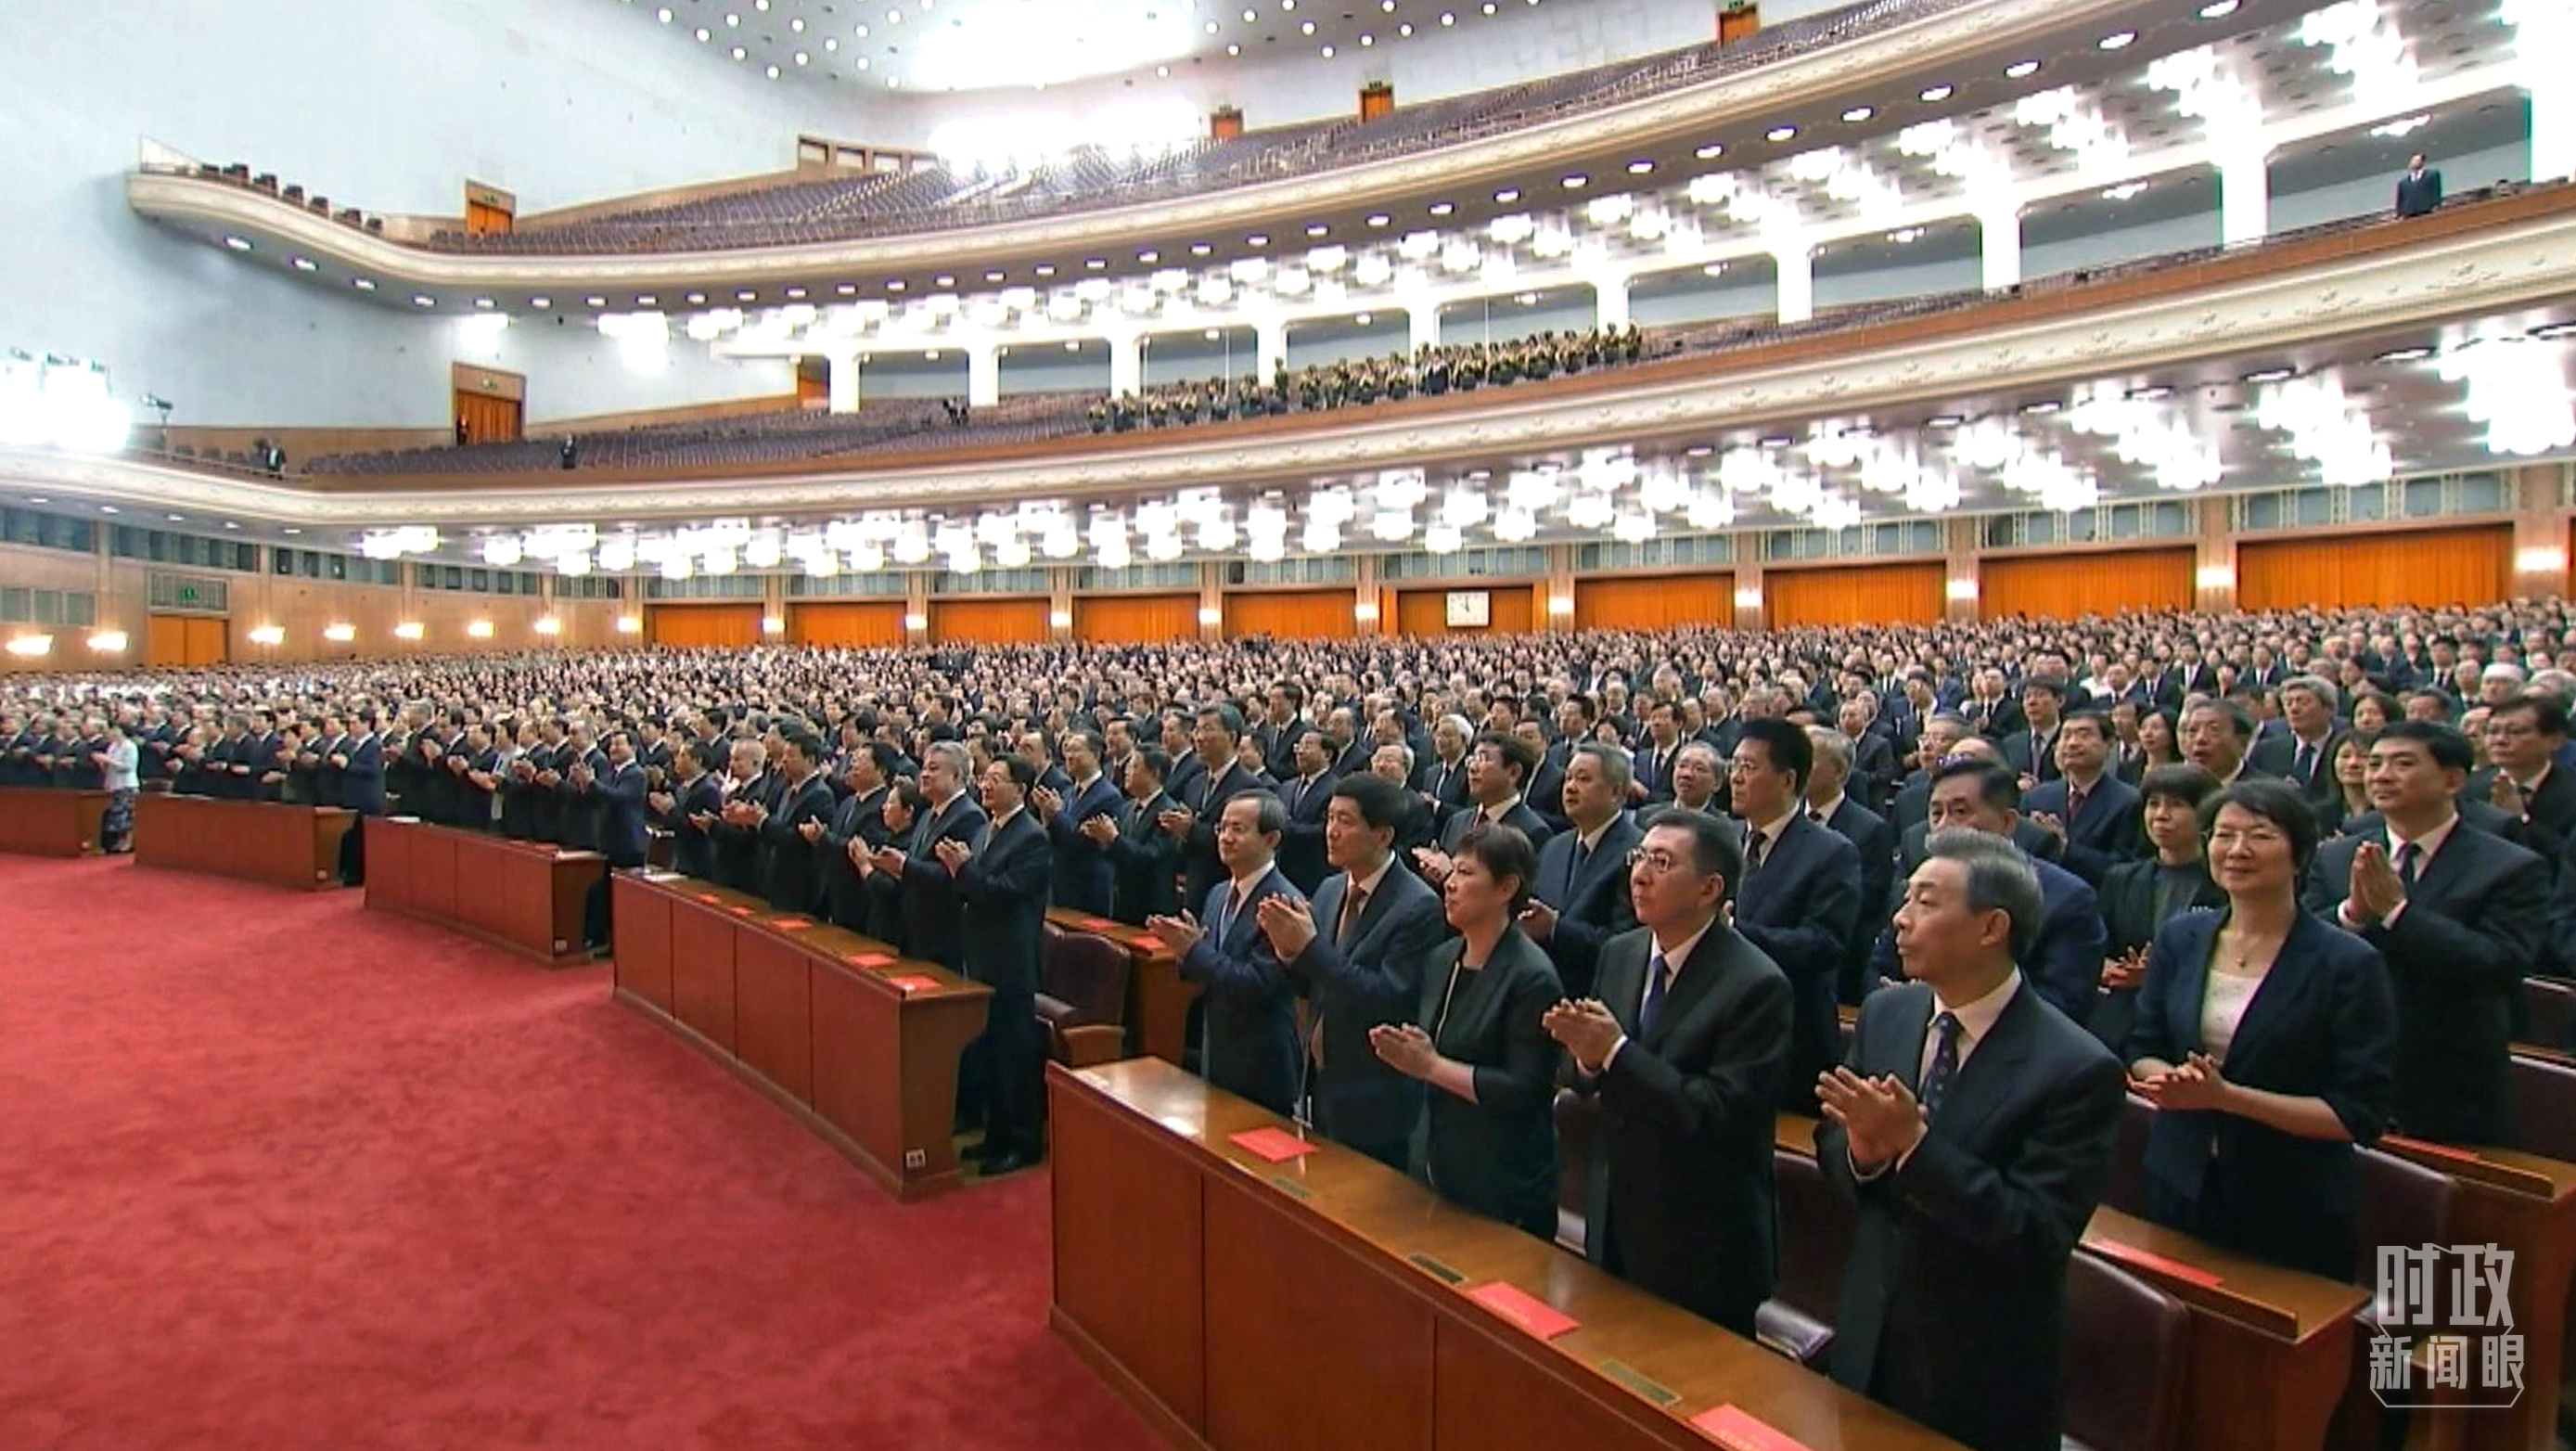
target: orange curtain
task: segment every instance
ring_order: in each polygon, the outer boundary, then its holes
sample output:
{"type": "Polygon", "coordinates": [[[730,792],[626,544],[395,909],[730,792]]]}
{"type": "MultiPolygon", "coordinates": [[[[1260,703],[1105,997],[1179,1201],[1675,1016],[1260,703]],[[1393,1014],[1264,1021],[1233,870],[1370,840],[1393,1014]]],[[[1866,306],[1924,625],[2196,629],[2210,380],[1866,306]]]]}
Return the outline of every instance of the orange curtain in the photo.
{"type": "Polygon", "coordinates": [[[2017,615],[2060,618],[2134,610],[2188,610],[2194,605],[2195,550],[2182,548],[1990,559],[1980,563],[1980,608],[1985,619],[2017,615]]]}
{"type": "Polygon", "coordinates": [[[1767,622],[1772,628],[1888,623],[1930,623],[1943,618],[1944,566],[1937,562],[1888,565],[1770,571],[1763,576],[1767,622]]]}
{"type": "Polygon", "coordinates": [[[657,646],[747,648],[759,640],[762,606],[757,603],[714,603],[706,604],[655,604],[647,609],[648,636],[657,646]]]}
{"type": "Polygon", "coordinates": [[[2475,604],[2508,597],[2513,550],[2511,526],[2493,526],[2240,543],[2237,551],[2238,603],[2247,610],[2475,604]]]}
{"type": "Polygon", "coordinates": [[[1733,574],[1717,574],[1647,577],[1628,576],[1578,580],[1575,585],[1574,623],[1577,629],[1618,629],[1653,630],[1687,626],[1733,626],[1733,574]]]}
{"type": "Polygon", "coordinates": [[[1198,596],[1192,594],[1105,596],[1074,601],[1074,627],[1077,638],[1087,642],[1112,643],[1185,641],[1197,638],[1198,596]]]}
{"type": "Polygon", "coordinates": [[[453,394],[455,418],[466,426],[468,443],[487,443],[518,440],[521,436],[522,404],[517,400],[459,390],[453,394]]]}
{"type": "Polygon", "coordinates": [[[1498,634],[1525,633],[1535,629],[1535,593],[1544,584],[1478,587],[1489,596],[1488,627],[1453,627],[1447,623],[1446,606],[1448,587],[1398,591],[1395,613],[1396,633],[1409,636],[1425,636],[1445,634],[1498,634]]]}
{"type": "Polygon", "coordinates": [[[1042,598],[934,599],[930,612],[930,633],[932,640],[999,644],[1042,641],[1047,638],[1048,601],[1042,598]]]}
{"type": "Polygon", "coordinates": [[[1227,595],[1224,600],[1224,631],[1228,639],[1260,634],[1281,638],[1347,637],[1355,633],[1354,596],[1349,590],[1254,592],[1227,595]]]}
{"type": "Polygon", "coordinates": [[[820,602],[790,604],[789,638],[802,645],[861,647],[901,645],[905,637],[903,626],[904,604],[894,601],[820,602]]]}

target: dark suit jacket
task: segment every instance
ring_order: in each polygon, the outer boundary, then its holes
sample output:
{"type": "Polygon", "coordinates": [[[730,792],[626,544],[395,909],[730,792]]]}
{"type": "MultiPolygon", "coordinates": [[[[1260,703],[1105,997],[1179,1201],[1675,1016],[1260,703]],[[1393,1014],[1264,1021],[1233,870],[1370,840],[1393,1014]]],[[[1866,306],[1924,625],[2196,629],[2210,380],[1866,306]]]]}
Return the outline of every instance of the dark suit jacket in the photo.
{"type": "Polygon", "coordinates": [[[1417,767],[1413,784],[1415,789],[1431,796],[1430,807],[1436,821],[1444,825],[1450,816],[1468,807],[1467,769],[1464,758],[1454,767],[1444,768],[1435,757],[1425,756],[1417,767]]]}
{"type": "Polygon", "coordinates": [[[1182,978],[1205,986],[1202,1072],[1210,1083],[1286,1116],[1294,1110],[1304,1055],[1298,1040],[1292,1002],[1294,987],[1258,925],[1259,903],[1276,894],[1297,895],[1274,864],[1250,890],[1240,910],[1222,921],[1223,935],[1217,933],[1232,886],[1231,879],[1217,883],[1202,900],[1200,923],[1207,933],[1183,955],[1177,967],[1182,978]]]}
{"type": "Polygon", "coordinates": [[[382,742],[370,732],[348,746],[342,753],[348,760],[341,772],[341,806],[364,815],[382,815],[386,808],[382,742]]]}
{"type": "Polygon", "coordinates": [[[2248,765],[2263,774],[2288,780],[2314,801],[2338,793],[2332,767],[2333,756],[2348,732],[2339,728],[2331,730],[2315,756],[2312,771],[2304,776],[2298,769],[2298,754],[2302,744],[2286,727],[2277,733],[2259,738],[2248,752],[2248,765]]]}
{"type": "Polygon", "coordinates": [[[864,852],[893,843],[893,832],[884,822],[882,808],[891,788],[882,786],[863,794],[854,792],[837,804],[822,837],[813,848],[823,893],[824,915],[837,924],[854,931],[867,932],[871,914],[871,894],[848,853],[852,842],[858,842],[864,852]]]}
{"type": "Polygon", "coordinates": [[[1539,851],[1534,896],[1559,914],[1551,936],[1542,944],[1570,998],[1592,996],[1596,962],[1602,943],[1637,926],[1630,896],[1628,854],[1642,840],[1642,831],[1624,811],[1603,829],[1600,842],[1578,873],[1572,869],[1579,836],[1571,831],[1551,837],[1539,851]]]}
{"type": "Polygon", "coordinates": [[[2066,828],[2066,839],[2055,860],[2097,888],[2114,864],[2140,856],[2147,848],[2142,825],[2143,799],[2138,791],[2106,770],[2085,797],[2081,813],[2074,821],[2067,820],[2068,785],[2063,778],[2045,781],[2024,794],[2020,808],[2024,816],[2042,812],[2056,816],[2066,828]]]}
{"type": "MultiPolygon", "coordinates": [[[[2497,837],[2457,824],[2420,873],[2395,924],[2369,924],[2359,934],[2386,962],[2397,1007],[2395,1128],[2410,1136],[2462,1143],[2497,1143],[2506,1132],[2510,1026],[2523,975],[2533,969],[2546,919],[2551,879],[2541,858],[2497,837]]],[[[2331,923],[2347,895],[2353,858],[2364,839],[2388,849],[2384,822],[2322,845],[2310,869],[2305,906],[2331,923]]]]}
{"type": "Polygon", "coordinates": [[[1852,843],[1859,856],[1862,889],[1837,987],[1841,1001],[1857,1005],[1866,989],[1868,960],[1884,918],[1892,912],[1896,835],[1888,821],[1846,795],[1824,824],[1852,843]]]}
{"type": "Polygon", "coordinates": [[[585,794],[595,802],[598,810],[600,848],[612,867],[640,867],[647,863],[647,845],[644,767],[631,761],[623,766],[610,766],[593,779],[585,794]]]}
{"type": "Polygon", "coordinates": [[[1103,774],[1086,791],[1064,793],[1061,807],[1044,826],[1053,848],[1052,903],[1095,915],[1107,915],[1114,905],[1114,872],[1107,849],[1085,836],[1078,827],[1092,816],[1106,815],[1117,822],[1125,795],[1103,774]]]}
{"type": "MultiPolygon", "coordinates": [[[[1502,818],[1502,823],[1520,830],[1530,841],[1534,849],[1544,846],[1553,835],[1547,825],[1524,800],[1514,805],[1502,818]]],[[[1440,829],[1439,850],[1453,856],[1465,835],[1483,816],[1481,809],[1472,807],[1452,814],[1440,829]]]]}
{"type": "MultiPolygon", "coordinates": [[[[2096,893],[2078,877],[2051,862],[2033,860],[2044,898],[2041,929],[2022,965],[2030,986],[2062,1013],[2079,1024],[2087,1021],[2095,1002],[2105,955],[2105,931],[2096,893]]],[[[1901,982],[1904,976],[1891,929],[1881,933],[1873,954],[1873,968],[1881,978],[1901,982]]]]}
{"type": "Polygon", "coordinates": [[[970,791],[961,791],[942,813],[922,812],[909,843],[896,843],[906,856],[900,879],[885,888],[898,894],[904,949],[907,954],[964,972],[964,910],[953,879],[933,851],[937,841],[954,839],[972,846],[989,819],[970,791]]]}
{"type": "MultiPolygon", "coordinates": [[[[1959,1071],[1922,1141],[1902,1163],[1863,1183],[1853,1174],[1845,1131],[1828,1120],[1816,1133],[1819,1168],[1860,1209],[1835,1323],[1831,1370],[1836,1380],[1980,1451],[2055,1451],[2059,1444],[2066,1263],[2098,1203],[2108,1175],[2124,1093],[2123,1069],[2112,1054],[2035,994],[2026,980],[1959,1071]]],[[[1862,1007],[1848,1061],[1863,1076],[1889,1074],[1918,1091],[1933,994],[1927,984],[1912,983],[1873,994],[1862,1007]]]]}
{"type": "MultiPolygon", "coordinates": [[[[2151,1180],[2150,1218],[2262,1257],[2348,1281],[2357,1274],[2359,1183],[2353,1144],[2294,1136],[2231,1113],[2159,1110],[2153,1117],[2144,1157],[2151,1180]]],[[[2369,1144],[2381,1134],[2394,1096],[2395,1006],[2380,956],[2357,938],[2301,913],[2240,1018],[2221,1065],[2227,1082],[2284,1095],[2324,1098],[2355,1142],[2369,1144]]],[[[2154,1058],[2173,1064],[2206,1047],[2201,1022],[2213,941],[2227,920],[2224,912],[2199,912],[2170,919],[2156,936],[2123,1060],[2154,1058]]]]}
{"type": "Polygon", "coordinates": [[[712,880],[716,874],[712,839],[688,819],[693,813],[715,814],[722,805],[721,777],[713,772],[703,772],[686,785],[673,790],[673,808],[662,822],[673,834],[673,869],[700,880],[712,880]]]}
{"type": "Polygon", "coordinates": [[[1279,869],[1301,893],[1311,895],[1331,871],[1325,855],[1324,835],[1326,816],[1337,778],[1328,770],[1308,784],[1293,776],[1281,782],[1278,793],[1287,809],[1288,818],[1276,856],[1279,869]]]}
{"type": "Polygon", "coordinates": [[[2036,783],[2057,780],[2061,773],[2054,756],[2055,732],[2051,732],[2044,744],[2035,740],[2033,734],[2026,726],[2003,737],[1999,744],[2006,761],[2017,773],[2031,777],[2036,783]]]}
{"type": "Polygon", "coordinates": [[[1530,786],[1524,795],[1525,802],[1538,816],[1552,834],[1564,832],[1571,825],[1563,806],[1564,775],[1561,766],[1543,760],[1534,772],[1530,786]]]}
{"type": "Polygon", "coordinates": [[[1368,1042],[1368,1030],[1380,1024],[1412,1021],[1419,1007],[1424,963],[1447,931],[1439,896],[1400,863],[1392,863],[1354,921],[1347,943],[1334,940],[1350,877],[1337,872],[1322,882],[1311,903],[1318,936],[1284,967],[1295,990],[1309,1001],[1320,1023],[1321,1051],[1316,1107],[1322,1131],[1339,1142],[1403,1150],[1423,1108],[1421,1085],[1383,1065],[1368,1042]]]}
{"type": "Polygon", "coordinates": [[[1907,776],[1892,798],[1887,820],[1900,837],[1927,822],[1930,779],[1927,773],[1919,769],[1907,776]]]}
{"type": "MultiPolygon", "coordinates": [[[[2554,862],[2571,841],[2576,839],[2576,773],[2552,765],[2527,803],[2523,815],[2524,838],[2517,843],[2554,862]]],[[[2464,796],[2477,803],[2492,806],[2491,794],[2498,768],[2492,766],[2479,770],[2470,777],[2464,796]]],[[[2496,833],[2514,839],[2507,831],[2496,833]]]]}
{"type": "Polygon", "coordinates": [[[1141,927],[1150,915],[1171,915],[1179,905],[1175,886],[1181,845],[1155,822],[1161,811],[1175,804],[1167,794],[1158,792],[1150,801],[1123,804],[1119,837],[1105,848],[1114,873],[1112,915],[1117,921],[1141,927]]]}
{"type": "Polygon", "coordinates": [[[1889,801],[1903,772],[1898,765],[1897,751],[1892,736],[1871,729],[1854,742],[1855,758],[1851,777],[1846,783],[1846,791],[1856,794],[1874,814],[1879,814],[1889,801]]]}
{"type": "Polygon", "coordinates": [[[2412,217],[2430,214],[2441,205],[2443,194],[2442,176],[2438,169],[2427,168],[2420,174],[2410,173],[2401,175],[2396,185],[2396,213],[2401,217],[2412,217]]]}
{"type": "Polygon", "coordinates": [[[1204,901],[1208,888],[1228,878],[1216,854],[1214,830],[1225,803],[1238,795],[1268,789],[1265,781],[1242,768],[1239,762],[1228,762],[1223,771],[1199,779],[1180,797],[1196,817],[1181,855],[1187,878],[1183,891],[1185,901],[1204,901]]]}
{"type": "Polygon", "coordinates": [[[1610,1271],[1719,1325],[1750,1335],[1756,1309],[1771,1292],[1776,1266],[1772,1128],[1788,1068],[1792,991],[1777,967],[1739,934],[1714,922],[1675,974],[1651,1030],[1638,1035],[1636,1020],[1655,943],[1643,928],[1615,937],[1602,948],[1598,995],[1630,1036],[1598,1077],[1576,1079],[1577,1090],[1597,1095],[1603,1109],[1585,1195],[1587,1256],[1610,1271]]]}
{"type": "MultiPolygon", "coordinates": [[[[1039,951],[1053,865],[1046,831],[1025,807],[997,828],[982,818],[967,841],[974,850],[953,879],[953,894],[959,906],[962,970],[967,977],[994,989],[993,1022],[1030,1022],[1038,977],[1039,951]]],[[[933,856],[928,860],[933,870],[947,871],[933,856]]]]}
{"type": "Polygon", "coordinates": [[[1783,1084],[1783,1105],[1797,1111],[1812,1111],[1814,1078],[1833,1063],[1840,1034],[1836,1008],[1843,965],[1861,905],[1862,869],[1856,848],[1842,836],[1809,820],[1802,809],[1793,814],[1759,870],[1750,870],[1735,892],[1734,921],[1738,931],[1775,963],[1791,983],[1795,999],[1788,1075],[1783,1084]]]}
{"type": "Polygon", "coordinates": [[[836,805],[826,773],[818,770],[798,788],[791,784],[785,800],[762,822],[763,892],[770,906],[778,911],[818,914],[825,910],[821,866],[816,850],[818,843],[806,841],[798,828],[809,821],[828,828],[836,805]]]}
{"type": "Polygon", "coordinates": [[[1672,769],[1674,762],[1687,740],[1677,739],[1672,747],[1663,749],[1658,760],[1658,749],[1651,740],[1641,741],[1632,753],[1633,775],[1635,782],[1644,788],[1644,803],[1668,802],[1673,798],[1672,769]]]}
{"type": "Polygon", "coordinates": [[[1459,967],[1465,939],[1453,937],[1434,950],[1425,966],[1418,1017],[1444,1057],[1471,1065],[1477,1097],[1473,1104],[1439,1089],[1428,1091],[1421,1160],[1425,1176],[1444,1197],[1551,1241],[1555,1231],[1558,1170],[1553,1123],[1554,1085],[1562,1053],[1540,1024],[1546,1009],[1563,998],[1562,988],[1544,953],[1515,926],[1505,931],[1482,970],[1470,973],[1459,967]]]}

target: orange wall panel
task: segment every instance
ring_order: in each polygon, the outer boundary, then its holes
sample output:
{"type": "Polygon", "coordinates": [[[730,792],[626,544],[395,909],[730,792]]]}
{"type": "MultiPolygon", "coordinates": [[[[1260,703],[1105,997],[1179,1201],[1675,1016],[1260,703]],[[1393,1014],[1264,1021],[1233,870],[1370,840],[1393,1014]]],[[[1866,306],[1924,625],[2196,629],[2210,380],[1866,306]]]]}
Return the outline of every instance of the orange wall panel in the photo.
{"type": "Polygon", "coordinates": [[[867,647],[901,645],[905,639],[903,620],[906,605],[899,600],[854,602],[796,602],[789,605],[788,638],[795,643],[816,646],[867,647]]]}
{"type": "Polygon", "coordinates": [[[1624,576],[1582,579],[1575,582],[1574,623],[1577,629],[1654,630],[1690,626],[1731,627],[1734,621],[1734,578],[1731,572],[1674,576],[1624,576]]]}
{"type": "Polygon", "coordinates": [[[647,635],[653,644],[689,648],[707,647],[746,648],[759,642],[762,607],[759,603],[727,603],[671,603],[649,605],[645,616],[647,635]]]}
{"type": "Polygon", "coordinates": [[[2238,607],[2257,610],[2321,607],[2474,604],[2503,600],[2510,592],[2513,547],[2511,526],[2501,525],[2327,537],[2241,542],[2237,549],[2238,607]]]}
{"type": "Polygon", "coordinates": [[[2187,610],[2194,604],[2196,555],[2191,547],[2169,549],[2130,550],[2061,555],[1988,559],[1980,567],[1980,608],[1984,618],[2012,616],[2063,617],[2141,610],[2187,610]]]}
{"type": "Polygon", "coordinates": [[[936,642],[956,641],[991,644],[1038,642],[1047,639],[1048,600],[1041,598],[1023,597],[1015,598],[975,598],[932,600],[930,608],[930,638],[936,642]]]}
{"type": "Polygon", "coordinates": [[[1355,633],[1354,594],[1348,588],[1316,591],[1252,592],[1228,595],[1224,602],[1224,633],[1228,639],[1262,634],[1278,638],[1313,638],[1346,637],[1355,633]]]}
{"type": "Polygon", "coordinates": [[[1763,582],[1767,623],[1774,628],[1883,623],[1931,623],[1943,618],[1945,568],[1939,561],[1865,566],[1766,571],[1763,582]]]}
{"type": "Polygon", "coordinates": [[[1186,641],[1198,639],[1198,597],[1194,594],[1111,596],[1076,599],[1073,609],[1075,637],[1086,642],[1119,643],[1186,641]]]}

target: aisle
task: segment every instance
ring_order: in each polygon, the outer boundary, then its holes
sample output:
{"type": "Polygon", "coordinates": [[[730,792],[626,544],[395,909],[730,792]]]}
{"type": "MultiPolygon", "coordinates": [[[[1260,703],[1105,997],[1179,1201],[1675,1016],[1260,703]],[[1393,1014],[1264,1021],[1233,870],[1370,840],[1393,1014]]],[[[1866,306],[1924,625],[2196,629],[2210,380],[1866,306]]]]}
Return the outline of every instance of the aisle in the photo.
{"type": "Polygon", "coordinates": [[[1048,1258],[1045,1173],[902,1206],[721,1069],[608,1000],[604,967],[548,974],[437,929],[362,912],[355,892],[316,898],[105,861],[58,863],[0,857],[0,1447],[170,1451],[398,1448],[1148,1447],[1160,1444],[1045,1328],[1048,1258]]]}

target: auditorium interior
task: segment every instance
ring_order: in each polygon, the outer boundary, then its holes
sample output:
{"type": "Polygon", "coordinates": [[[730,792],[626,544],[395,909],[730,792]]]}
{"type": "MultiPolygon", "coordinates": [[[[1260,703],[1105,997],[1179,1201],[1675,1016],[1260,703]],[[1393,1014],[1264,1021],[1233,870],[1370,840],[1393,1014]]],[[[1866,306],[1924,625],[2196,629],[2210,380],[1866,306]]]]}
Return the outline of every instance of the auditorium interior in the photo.
{"type": "Polygon", "coordinates": [[[415,0],[108,6],[0,6],[0,130],[16,177],[0,355],[0,1257],[0,1448],[1663,1447],[2555,1451],[2576,1434],[2576,195],[2576,0],[415,0]]]}

